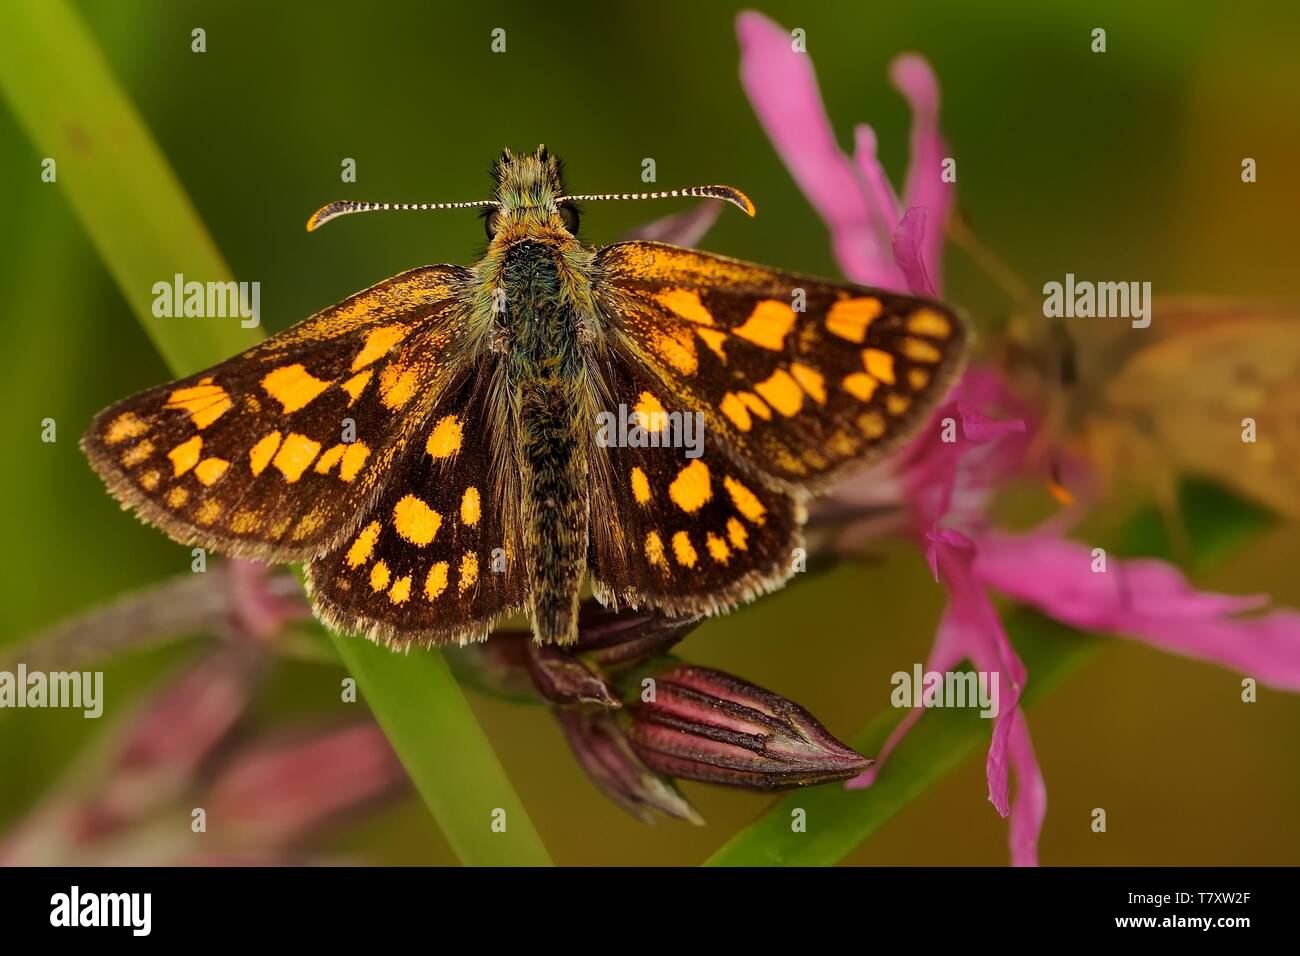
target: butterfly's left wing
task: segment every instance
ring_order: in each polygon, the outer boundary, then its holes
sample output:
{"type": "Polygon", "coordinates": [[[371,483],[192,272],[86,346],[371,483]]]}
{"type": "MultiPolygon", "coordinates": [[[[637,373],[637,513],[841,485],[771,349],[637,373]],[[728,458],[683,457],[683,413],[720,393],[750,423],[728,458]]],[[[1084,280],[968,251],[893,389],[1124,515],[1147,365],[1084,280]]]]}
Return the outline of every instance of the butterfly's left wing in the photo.
{"type": "Polygon", "coordinates": [[[963,365],[967,342],[966,321],[951,308],[940,302],[807,277],[656,242],[632,241],[605,247],[598,254],[597,298],[617,344],[688,408],[704,412],[709,443],[721,444],[768,481],[784,489],[822,489],[853,468],[875,460],[914,434],[944,395],[963,365]]]}

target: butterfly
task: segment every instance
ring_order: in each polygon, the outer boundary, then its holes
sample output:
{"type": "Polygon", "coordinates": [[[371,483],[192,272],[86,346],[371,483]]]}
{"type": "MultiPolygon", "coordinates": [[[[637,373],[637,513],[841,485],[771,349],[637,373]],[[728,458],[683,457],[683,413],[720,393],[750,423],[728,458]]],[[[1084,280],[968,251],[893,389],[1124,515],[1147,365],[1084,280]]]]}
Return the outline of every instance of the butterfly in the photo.
{"type": "Polygon", "coordinates": [[[490,243],[476,266],[431,265],[391,277],[203,372],[135,395],[100,412],[81,443],[90,461],[122,504],[178,541],[262,561],[303,562],[316,614],[329,626],[399,646],[482,640],[504,615],[526,611],[538,642],[572,643],[583,582],[605,607],[657,608],[672,616],[720,613],[781,586],[800,565],[806,499],[850,470],[874,461],[916,432],[957,375],[966,352],[966,320],[943,303],[798,275],[658,242],[630,241],[592,248],[578,241],[580,200],[679,198],[722,199],[754,215],[750,200],[731,186],[705,186],[643,194],[566,195],[557,159],[543,147],[531,154],[502,153],[494,167],[495,197],[470,203],[331,203],[311,217],[309,231],[341,215],[374,210],[482,208],[490,243]]]}
{"type": "Polygon", "coordinates": [[[1010,331],[1008,355],[1012,376],[1050,410],[1055,441],[1091,464],[1101,493],[1113,493],[1128,484],[1139,484],[1158,504],[1176,542],[1185,535],[1179,520],[1179,476],[1186,472],[1217,482],[1290,518],[1300,516],[1300,318],[1293,306],[1206,297],[1176,296],[1154,299],[1152,326],[1137,333],[1120,324],[1095,323],[1077,327],[1072,333],[1050,332],[1051,341],[1033,341],[1026,329],[1042,323],[1017,322],[1010,331]]]}

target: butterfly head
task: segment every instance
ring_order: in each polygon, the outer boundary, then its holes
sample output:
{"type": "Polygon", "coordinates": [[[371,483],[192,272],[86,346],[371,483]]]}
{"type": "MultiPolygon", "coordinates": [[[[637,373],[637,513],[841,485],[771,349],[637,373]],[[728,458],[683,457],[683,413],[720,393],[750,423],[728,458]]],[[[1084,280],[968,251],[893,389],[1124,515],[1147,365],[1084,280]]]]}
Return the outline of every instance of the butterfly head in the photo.
{"type": "Polygon", "coordinates": [[[729,202],[752,216],[756,213],[753,203],[738,188],[722,185],[710,185],[643,193],[566,195],[563,187],[560,162],[542,144],[535,153],[516,155],[506,148],[492,167],[496,183],[495,197],[487,200],[443,203],[387,203],[336,201],[317,210],[308,221],[307,230],[312,231],[336,217],[358,212],[393,210],[428,210],[482,208],[488,237],[496,248],[524,241],[561,245],[575,243],[579,219],[576,201],[684,198],[709,198],[729,202]]]}
{"type": "Polygon", "coordinates": [[[578,231],[578,212],[574,203],[561,201],[563,192],[560,161],[541,144],[535,153],[516,155],[506,148],[492,168],[496,182],[496,205],[485,212],[485,227],[489,238],[497,245],[509,245],[523,241],[556,244],[572,242],[578,231]]]}

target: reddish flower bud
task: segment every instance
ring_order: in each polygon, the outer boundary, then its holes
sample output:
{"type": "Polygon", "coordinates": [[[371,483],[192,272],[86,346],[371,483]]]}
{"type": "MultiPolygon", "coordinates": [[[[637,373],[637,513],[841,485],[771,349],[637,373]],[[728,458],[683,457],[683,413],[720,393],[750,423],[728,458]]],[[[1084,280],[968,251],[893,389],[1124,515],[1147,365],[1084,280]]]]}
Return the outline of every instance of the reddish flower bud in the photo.
{"type": "Polygon", "coordinates": [[[648,767],[669,776],[761,790],[771,790],[847,779],[867,769],[872,763],[836,739],[804,708],[765,689],[719,671],[683,664],[674,664],[654,674],[653,699],[631,705],[632,722],[628,737],[636,753],[648,767]]]}
{"type": "Polygon", "coordinates": [[[552,645],[540,645],[530,639],[527,643],[527,667],[537,691],[547,702],[560,705],[581,704],[594,704],[611,709],[621,707],[620,701],[601,676],[591,670],[579,659],[566,650],[552,645]]]}
{"type": "Polygon", "coordinates": [[[594,712],[575,709],[556,709],[555,714],[577,759],[594,784],[608,797],[644,823],[653,824],[655,818],[651,811],[658,811],[668,816],[701,825],[703,820],[670,780],[646,767],[633,751],[616,716],[608,712],[594,712]]]}

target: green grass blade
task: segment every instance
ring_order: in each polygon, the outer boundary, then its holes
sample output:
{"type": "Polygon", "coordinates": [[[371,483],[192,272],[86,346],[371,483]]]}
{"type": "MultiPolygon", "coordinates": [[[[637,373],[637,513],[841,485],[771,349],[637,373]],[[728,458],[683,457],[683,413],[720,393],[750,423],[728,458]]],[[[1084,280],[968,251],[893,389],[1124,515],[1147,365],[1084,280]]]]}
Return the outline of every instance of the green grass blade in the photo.
{"type": "MultiPolygon", "coordinates": [[[[838,863],[904,807],[961,763],[978,746],[988,747],[989,723],[972,711],[933,710],[926,713],[891,754],[876,783],[870,789],[850,791],[836,784],[788,794],[754,823],[739,832],[706,862],[706,866],[829,865],[838,863]],[[807,832],[792,832],[791,815],[795,807],[806,811],[807,832]]],[[[1085,635],[1023,608],[1007,616],[1006,627],[1030,674],[1022,701],[1027,708],[1050,693],[1093,656],[1103,640],[1085,635]]],[[[1184,490],[1185,522],[1196,552],[1190,557],[1194,566],[1203,567],[1216,562],[1268,525],[1271,516],[1211,485],[1192,483],[1184,490]]],[[[1127,525],[1114,550],[1119,554],[1167,556],[1170,548],[1158,512],[1144,511],[1127,525]]],[[[875,754],[906,711],[891,710],[877,717],[848,741],[859,753],[875,754]]]]}
{"type": "Polygon", "coordinates": [[[57,164],[57,182],[49,187],[63,191],[129,305],[168,363],[179,374],[187,374],[252,345],[261,337],[256,329],[243,329],[237,321],[195,322],[153,316],[153,285],[178,273],[203,281],[229,280],[229,270],[168,163],[135,108],[113,76],[103,54],[74,9],[63,0],[6,5],[4,29],[0,30],[0,87],[18,119],[43,157],[53,158],[57,164]]]}
{"type": "MultiPolygon", "coordinates": [[[[206,282],[229,279],[228,268],[167,161],[77,13],[65,0],[7,5],[0,35],[0,89],[41,154],[57,160],[57,187],[66,196],[128,303],[174,372],[182,375],[209,366],[256,343],[262,334],[236,322],[187,322],[153,316],[153,284],[180,273],[206,282]]],[[[335,637],[335,644],[451,845],[466,863],[549,865],[549,857],[473,713],[439,652],[398,656],[360,639],[335,637]],[[507,833],[494,835],[489,827],[492,808],[507,810],[507,833]]]]}
{"type": "Polygon", "coordinates": [[[545,866],[552,862],[443,657],[438,651],[412,650],[408,655],[397,654],[365,640],[333,635],[335,645],[390,741],[421,741],[421,746],[400,748],[399,756],[458,857],[467,864],[545,866]],[[494,811],[504,811],[505,832],[492,831],[494,811]]]}

